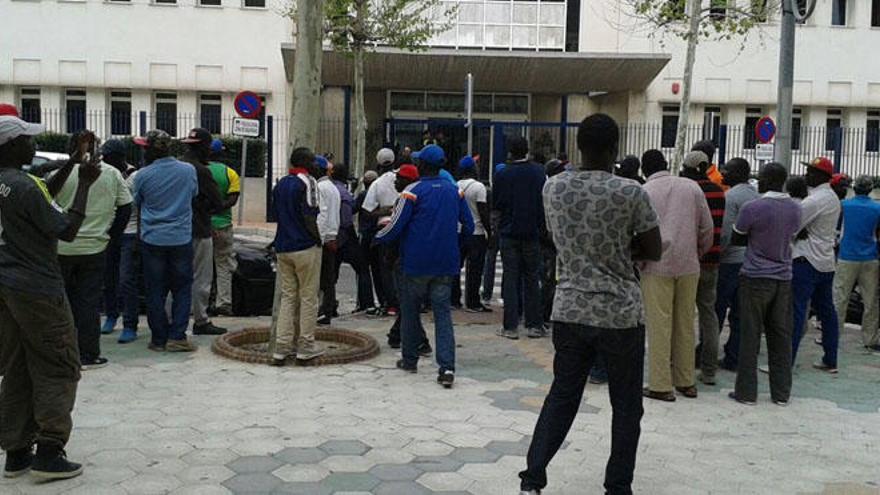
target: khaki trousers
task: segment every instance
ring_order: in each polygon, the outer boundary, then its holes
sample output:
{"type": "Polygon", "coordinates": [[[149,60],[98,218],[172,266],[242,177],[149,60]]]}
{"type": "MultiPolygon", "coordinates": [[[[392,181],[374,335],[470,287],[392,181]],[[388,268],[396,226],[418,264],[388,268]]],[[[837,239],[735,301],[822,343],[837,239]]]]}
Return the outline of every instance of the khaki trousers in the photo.
{"type": "Polygon", "coordinates": [[[878,334],[878,319],[880,312],[877,293],[878,285],[878,274],[880,265],[877,260],[858,262],[844,261],[842,260],[838,262],[833,285],[833,296],[835,308],[838,316],[840,333],[842,336],[846,317],[846,312],[850,296],[856,284],[858,284],[864,307],[862,318],[863,345],[870,346],[880,343],[880,334],[878,334]]]}
{"type": "Polygon", "coordinates": [[[319,282],[321,269],[321,248],[316,247],[301,251],[277,254],[277,275],[279,282],[275,287],[280,288],[280,303],[277,309],[277,325],[273,353],[273,357],[283,359],[297,351],[310,351],[314,346],[314,333],[317,319],[319,282]]]}
{"type": "Polygon", "coordinates": [[[233,250],[234,240],[233,229],[231,226],[223,229],[215,229],[213,232],[213,248],[217,290],[215,308],[226,307],[231,308],[232,302],[232,276],[237,268],[237,264],[235,258],[233,250]]]}
{"type": "Polygon", "coordinates": [[[669,277],[650,275],[643,275],[641,280],[648,335],[649,359],[649,390],[656,392],[671,392],[673,387],[689,387],[695,385],[694,334],[694,323],[696,295],[700,274],[693,274],[676,277],[669,277]]]}

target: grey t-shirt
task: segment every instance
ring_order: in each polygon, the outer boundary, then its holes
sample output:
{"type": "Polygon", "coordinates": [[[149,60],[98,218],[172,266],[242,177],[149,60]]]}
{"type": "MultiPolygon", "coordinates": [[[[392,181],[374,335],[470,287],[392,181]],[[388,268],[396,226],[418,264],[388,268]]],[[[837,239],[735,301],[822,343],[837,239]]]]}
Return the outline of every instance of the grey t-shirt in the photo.
{"type": "Polygon", "coordinates": [[[59,206],[53,201],[41,180],[16,169],[0,168],[0,285],[25,292],[57,296],[64,294],[64,285],[57,257],[57,236],[68,227],[68,219],[59,206]]]}
{"type": "Polygon", "coordinates": [[[573,171],[560,174],[548,180],[544,187],[543,198],[548,227],[558,252],[558,281],[552,317],[554,321],[614,329],[634,328],[643,322],[641,293],[631,257],[631,243],[635,235],[646,232],[658,226],[658,219],[647,194],[637,182],[600,171],[573,171]]]}
{"type": "Polygon", "coordinates": [[[748,202],[760,197],[760,195],[754,187],[747,183],[743,183],[735,186],[728,190],[725,196],[726,203],[721,236],[721,255],[720,262],[727,264],[743,264],[745,257],[746,247],[731,245],[732,230],[742,208],[748,202]]]}

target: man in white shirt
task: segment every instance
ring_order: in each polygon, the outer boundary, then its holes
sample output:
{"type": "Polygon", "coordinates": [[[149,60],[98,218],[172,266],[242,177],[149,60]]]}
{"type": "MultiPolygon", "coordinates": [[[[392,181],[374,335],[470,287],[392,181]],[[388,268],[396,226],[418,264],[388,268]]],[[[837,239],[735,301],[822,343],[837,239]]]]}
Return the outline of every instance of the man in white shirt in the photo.
{"type": "MultiPolygon", "coordinates": [[[[460,160],[458,169],[461,178],[458,182],[459,189],[467,203],[475,223],[474,234],[460,239],[461,247],[461,261],[465,268],[465,305],[466,311],[476,313],[487,313],[493,310],[483,305],[480,299],[480,288],[483,270],[488,243],[489,227],[489,211],[486,186],[477,179],[476,161],[470,156],[466,156],[460,160]]],[[[461,304],[461,285],[459,280],[453,284],[452,305],[461,304]]]]}
{"type": "Polygon", "coordinates": [[[835,246],[837,222],[840,216],[840,201],[829,183],[833,174],[833,164],[828,158],[820,157],[807,164],[806,184],[812,188],[807,198],[802,201],[801,231],[793,247],[793,268],[792,291],[794,321],[792,363],[795,362],[799,345],[802,338],[808,309],[811,304],[822,325],[824,357],[820,362],[814,363],[815,368],[832,374],[837,373],[837,353],[839,334],[838,319],[833,302],[833,283],[835,271],[835,246]]]}
{"type": "Polygon", "coordinates": [[[333,316],[337,316],[336,309],[335,286],[336,282],[335,269],[336,264],[335,259],[337,248],[337,236],[339,231],[341,199],[339,192],[330,177],[333,165],[324,157],[319,155],[315,157],[319,173],[324,175],[318,178],[319,215],[318,213],[317,224],[323,246],[320,282],[320,290],[322,294],[318,323],[324,325],[329,325],[333,316]]]}
{"type": "MultiPolygon", "coordinates": [[[[373,183],[368,190],[363,203],[362,209],[377,218],[378,226],[380,230],[390,222],[392,209],[399,196],[395,186],[397,171],[395,164],[395,154],[391,149],[383,148],[377,154],[377,172],[381,175],[373,183]]],[[[385,307],[379,309],[379,313],[396,317],[399,305],[396,286],[394,280],[392,267],[386,262],[386,253],[390,248],[384,245],[379,245],[372,248],[377,251],[370,256],[374,259],[382,260],[381,273],[381,282],[386,296],[385,307]]]]}

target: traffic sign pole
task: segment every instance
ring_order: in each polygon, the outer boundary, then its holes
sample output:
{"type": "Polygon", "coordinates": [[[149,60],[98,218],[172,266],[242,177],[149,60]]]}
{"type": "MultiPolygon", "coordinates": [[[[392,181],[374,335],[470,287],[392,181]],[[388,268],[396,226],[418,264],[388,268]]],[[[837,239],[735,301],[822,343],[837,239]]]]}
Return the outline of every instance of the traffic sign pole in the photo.
{"type": "Polygon", "coordinates": [[[242,141],[242,148],[241,171],[240,194],[238,204],[238,215],[237,222],[238,226],[243,225],[245,193],[247,158],[247,151],[248,139],[244,138],[242,141]]]}
{"type": "Polygon", "coordinates": [[[466,107],[467,113],[466,117],[467,139],[467,155],[472,157],[473,151],[473,97],[474,99],[473,91],[474,79],[472,74],[468,73],[466,77],[466,107]]]}

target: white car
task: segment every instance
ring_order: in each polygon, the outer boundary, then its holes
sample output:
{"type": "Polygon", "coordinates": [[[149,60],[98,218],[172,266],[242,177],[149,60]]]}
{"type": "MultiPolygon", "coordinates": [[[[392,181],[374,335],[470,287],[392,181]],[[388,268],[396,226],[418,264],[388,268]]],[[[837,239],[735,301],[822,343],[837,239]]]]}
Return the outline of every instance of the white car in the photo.
{"type": "Polygon", "coordinates": [[[36,176],[42,177],[56,168],[51,166],[50,162],[69,159],[69,155],[64,153],[60,153],[37,151],[30,165],[26,165],[23,169],[24,171],[36,176]]]}

